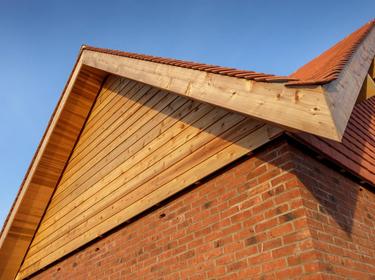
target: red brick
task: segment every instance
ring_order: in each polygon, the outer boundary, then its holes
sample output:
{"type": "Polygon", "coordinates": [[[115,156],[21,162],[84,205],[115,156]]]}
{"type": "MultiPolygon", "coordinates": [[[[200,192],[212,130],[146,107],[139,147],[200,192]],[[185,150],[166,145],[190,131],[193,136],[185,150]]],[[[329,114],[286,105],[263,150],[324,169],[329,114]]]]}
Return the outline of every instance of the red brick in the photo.
{"type": "Polygon", "coordinates": [[[270,232],[270,236],[273,238],[280,236],[286,235],[293,231],[293,227],[291,223],[286,223],[271,229],[270,232]]]}
{"type": "Polygon", "coordinates": [[[368,279],[375,276],[375,195],[329,167],[324,165],[285,142],[279,142],[259,150],[255,155],[191,190],[177,197],[158,209],[147,214],[50,267],[36,275],[35,279],[130,279],[204,279],[208,278],[225,279],[283,279],[341,279],[345,278],[368,279]],[[160,213],[166,213],[165,218],[160,219],[160,213]]]}
{"type": "Polygon", "coordinates": [[[216,260],[216,264],[219,266],[220,265],[225,265],[234,261],[235,259],[235,258],[234,254],[227,254],[221,257],[216,260]]]}
{"type": "Polygon", "coordinates": [[[282,246],[282,239],[280,238],[275,238],[277,239],[273,239],[268,241],[263,242],[262,247],[263,245],[263,250],[266,251],[271,250],[275,248],[277,248],[281,246],[282,246]]]}
{"type": "Polygon", "coordinates": [[[263,273],[264,272],[266,272],[278,270],[286,267],[286,260],[284,259],[277,259],[279,260],[274,260],[270,262],[264,263],[262,266],[263,273]]]}
{"type": "Polygon", "coordinates": [[[289,268],[276,272],[276,275],[277,279],[289,279],[301,276],[303,271],[302,267],[298,266],[297,267],[293,267],[289,268]]]}
{"type": "Polygon", "coordinates": [[[297,250],[297,246],[295,245],[287,245],[289,246],[284,246],[280,248],[276,249],[275,248],[272,252],[272,257],[274,258],[278,258],[286,256],[294,255],[297,250]]]}

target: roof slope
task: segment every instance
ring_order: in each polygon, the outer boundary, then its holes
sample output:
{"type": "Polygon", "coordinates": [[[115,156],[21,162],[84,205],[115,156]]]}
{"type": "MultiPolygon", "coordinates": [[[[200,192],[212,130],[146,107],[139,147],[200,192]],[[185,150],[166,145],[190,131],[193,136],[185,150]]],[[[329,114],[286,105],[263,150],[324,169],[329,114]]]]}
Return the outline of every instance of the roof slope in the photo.
{"type": "Polygon", "coordinates": [[[299,140],[308,145],[313,147],[317,151],[326,156],[359,177],[375,186],[375,96],[368,99],[359,103],[355,106],[345,132],[341,143],[305,133],[296,133],[294,134],[299,140]]]}
{"type": "Polygon", "coordinates": [[[297,79],[288,83],[290,85],[312,85],[325,84],[337,79],[340,73],[344,68],[347,63],[356,49],[369,33],[375,24],[375,20],[372,20],[353,33],[348,36],[326,51],[311,61],[300,68],[288,77],[297,79]]]}
{"type": "Polygon", "coordinates": [[[287,85],[321,85],[326,84],[338,78],[339,75],[357,48],[369,33],[375,24],[375,20],[372,20],[345,38],[329,49],[288,76],[281,76],[253,71],[248,70],[244,70],[188,61],[174,59],[121,51],[94,47],[85,45],[81,48],[88,50],[141,60],[155,62],[161,64],[170,65],[212,73],[251,80],[266,82],[286,82],[287,85]]]}
{"type": "Polygon", "coordinates": [[[266,82],[282,82],[295,81],[299,79],[291,77],[284,76],[280,76],[247,70],[241,70],[239,69],[201,63],[168,58],[141,54],[121,51],[84,45],[81,50],[88,50],[103,53],[140,60],[152,62],[184,68],[203,71],[209,73],[219,74],[221,75],[246,79],[247,80],[252,80],[266,82]]]}

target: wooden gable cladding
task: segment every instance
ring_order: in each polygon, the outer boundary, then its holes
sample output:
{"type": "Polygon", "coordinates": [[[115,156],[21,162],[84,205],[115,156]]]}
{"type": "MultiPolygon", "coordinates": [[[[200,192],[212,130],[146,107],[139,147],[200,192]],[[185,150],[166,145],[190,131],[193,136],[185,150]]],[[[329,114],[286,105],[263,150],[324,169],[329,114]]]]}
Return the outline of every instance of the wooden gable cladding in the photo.
{"type": "Polygon", "coordinates": [[[69,89],[70,95],[64,94],[61,98],[41,143],[34,157],[31,167],[28,172],[23,183],[26,187],[22,188],[14,205],[8,221],[13,221],[7,223],[2,232],[0,243],[0,279],[14,279],[20,267],[23,258],[19,256],[24,256],[38,226],[40,222],[40,218],[43,214],[64,168],[83,125],[88,115],[94,100],[99,90],[104,76],[104,72],[86,66],[76,65],[81,70],[72,75],[71,80],[75,82],[69,89]]]}
{"type": "Polygon", "coordinates": [[[18,278],[23,279],[147,209],[268,141],[280,130],[245,116],[215,106],[185,98],[129,79],[110,76],[100,93],[71,156],[54,195],[22,265],[18,278]]]}

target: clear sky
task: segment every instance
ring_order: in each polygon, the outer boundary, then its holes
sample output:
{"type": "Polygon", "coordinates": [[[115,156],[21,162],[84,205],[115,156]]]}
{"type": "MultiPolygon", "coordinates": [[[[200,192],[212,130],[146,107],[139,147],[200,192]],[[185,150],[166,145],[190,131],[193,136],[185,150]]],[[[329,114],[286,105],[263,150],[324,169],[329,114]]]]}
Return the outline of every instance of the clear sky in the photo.
{"type": "Polygon", "coordinates": [[[1,100],[0,127],[0,227],[5,219],[54,108],[76,59],[80,46],[83,44],[208,63],[281,75],[287,75],[374,17],[375,0],[303,1],[197,0],[170,0],[76,1],[0,0],[0,94],[1,100]]]}

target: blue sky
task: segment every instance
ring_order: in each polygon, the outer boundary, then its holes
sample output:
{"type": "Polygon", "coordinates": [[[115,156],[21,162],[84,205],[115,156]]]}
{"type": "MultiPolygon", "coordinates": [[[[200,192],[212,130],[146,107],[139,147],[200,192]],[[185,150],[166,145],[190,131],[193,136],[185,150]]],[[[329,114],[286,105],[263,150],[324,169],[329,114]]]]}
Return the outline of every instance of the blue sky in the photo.
{"type": "Polygon", "coordinates": [[[282,75],[287,75],[374,17],[375,1],[345,1],[287,1],[192,0],[186,1],[170,0],[78,1],[0,0],[0,95],[2,103],[0,114],[0,226],[2,225],[54,108],[76,59],[80,46],[84,44],[221,65],[282,75]]]}

